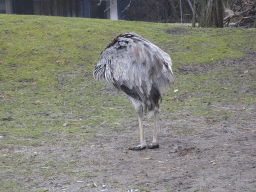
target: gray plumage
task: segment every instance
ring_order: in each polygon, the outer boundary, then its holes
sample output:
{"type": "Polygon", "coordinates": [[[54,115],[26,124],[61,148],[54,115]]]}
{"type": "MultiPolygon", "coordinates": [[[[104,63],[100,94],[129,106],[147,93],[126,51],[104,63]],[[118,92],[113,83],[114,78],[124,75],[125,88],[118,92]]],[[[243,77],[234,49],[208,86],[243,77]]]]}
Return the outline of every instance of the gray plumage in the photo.
{"type": "Polygon", "coordinates": [[[114,38],[111,42],[100,55],[98,62],[95,67],[93,75],[96,80],[105,80],[112,83],[117,89],[121,90],[128,95],[133,102],[140,118],[142,110],[139,103],[144,103],[148,111],[157,110],[161,101],[161,90],[171,84],[174,80],[174,76],[171,68],[172,62],[168,54],[163,51],[158,47],[149,41],[132,32],[130,33],[121,34],[114,38]]]}

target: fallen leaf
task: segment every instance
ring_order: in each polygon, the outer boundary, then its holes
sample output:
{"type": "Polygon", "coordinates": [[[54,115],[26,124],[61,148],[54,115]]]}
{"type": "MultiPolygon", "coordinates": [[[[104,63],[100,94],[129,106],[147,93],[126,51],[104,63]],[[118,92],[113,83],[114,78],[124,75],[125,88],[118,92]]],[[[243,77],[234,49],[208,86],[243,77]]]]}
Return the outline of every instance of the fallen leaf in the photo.
{"type": "Polygon", "coordinates": [[[5,98],[3,97],[8,98],[14,98],[9,94],[4,93],[3,95],[0,95],[0,97],[2,97],[5,98]]]}

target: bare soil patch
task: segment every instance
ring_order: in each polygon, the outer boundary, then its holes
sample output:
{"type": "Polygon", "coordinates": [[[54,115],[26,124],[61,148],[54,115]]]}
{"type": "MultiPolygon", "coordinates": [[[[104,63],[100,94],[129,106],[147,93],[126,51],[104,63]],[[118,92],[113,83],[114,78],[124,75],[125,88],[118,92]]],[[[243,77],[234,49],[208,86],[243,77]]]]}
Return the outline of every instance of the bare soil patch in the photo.
{"type": "MultiPolygon", "coordinates": [[[[98,133],[91,142],[85,143],[79,147],[74,147],[70,145],[65,137],[56,142],[56,146],[12,149],[12,152],[21,153],[31,157],[35,161],[39,158],[43,158],[50,159],[52,163],[45,167],[39,167],[35,166],[35,169],[48,169],[52,170],[59,162],[72,164],[65,167],[64,172],[58,173],[53,172],[46,177],[45,175],[31,174],[30,177],[40,182],[34,189],[29,182],[25,182],[26,187],[33,188],[33,191],[44,188],[50,191],[166,191],[253,191],[256,187],[256,117],[255,109],[248,112],[243,109],[251,106],[234,106],[238,110],[237,114],[238,120],[232,119],[209,123],[203,118],[192,118],[190,117],[178,119],[160,120],[161,132],[159,136],[160,142],[160,148],[152,150],[147,149],[142,151],[128,151],[127,148],[138,141],[138,130],[137,126],[131,126],[135,121],[128,121],[123,124],[125,131],[111,131],[111,135],[98,133]],[[193,133],[176,133],[175,128],[184,126],[196,129],[193,133]],[[243,120],[239,119],[239,115],[243,115],[249,112],[250,118],[243,120]],[[81,178],[76,177],[78,172],[81,178]]],[[[151,124],[145,122],[146,133],[150,142],[151,124]]],[[[19,180],[23,178],[15,178],[19,180]]]]}

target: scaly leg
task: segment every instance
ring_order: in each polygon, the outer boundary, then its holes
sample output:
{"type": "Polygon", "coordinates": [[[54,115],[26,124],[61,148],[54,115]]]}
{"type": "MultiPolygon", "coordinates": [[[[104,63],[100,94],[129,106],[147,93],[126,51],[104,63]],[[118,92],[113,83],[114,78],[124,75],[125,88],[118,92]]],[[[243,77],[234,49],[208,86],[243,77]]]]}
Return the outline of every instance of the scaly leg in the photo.
{"type": "Polygon", "coordinates": [[[140,146],[143,146],[141,147],[146,148],[146,143],[144,135],[143,124],[143,112],[142,109],[138,115],[139,117],[139,122],[140,136],[140,146]]]}
{"type": "Polygon", "coordinates": [[[129,150],[141,150],[145,149],[147,145],[146,146],[145,136],[144,138],[143,122],[143,108],[141,102],[130,97],[130,98],[132,101],[135,107],[136,111],[138,114],[139,122],[140,138],[140,144],[137,146],[129,147],[129,150]]]}
{"type": "Polygon", "coordinates": [[[157,135],[159,131],[159,129],[157,129],[157,116],[158,110],[155,110],[154,113],[154,120],[153,135],[153,139],[152,143],[148,145],[149,150],[150,149],[159,148],[159,143],[157,141],[157,135]]]}

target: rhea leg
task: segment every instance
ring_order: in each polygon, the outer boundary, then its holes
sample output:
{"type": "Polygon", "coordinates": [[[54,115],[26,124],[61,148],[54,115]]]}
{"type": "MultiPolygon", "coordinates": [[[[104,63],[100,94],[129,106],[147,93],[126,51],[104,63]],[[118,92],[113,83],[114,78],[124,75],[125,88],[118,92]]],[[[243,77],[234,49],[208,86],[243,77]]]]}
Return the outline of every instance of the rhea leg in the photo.
{"type": "Polygon", "coordinates": [[[140,138],[140,144],[137,146],[129,147],[129,150],[141,150],[146,148],[146,143],[144,135],[143,124],[143,108],[142,103],[138,100],[135,99],[131,97],[130,98],[133,103],[135,107],[135,109],[138,115],[139,121],[140,138]]]}
{"type": "Polygon", "coordinates": [[[159,131],[159,129],[157,129],[157,115],[158,111],[156,108],[154,111],[154,119],[153,134],[153,139],[152,144],[151,142],[148,146],[149,149],[159,148],[159,144],[157,140],[157,135],[159,131]]]}

